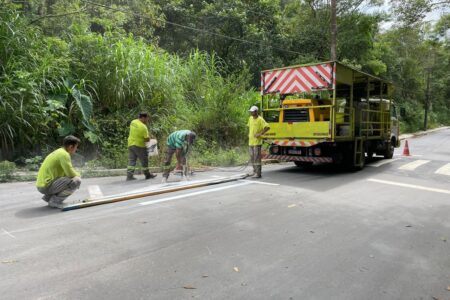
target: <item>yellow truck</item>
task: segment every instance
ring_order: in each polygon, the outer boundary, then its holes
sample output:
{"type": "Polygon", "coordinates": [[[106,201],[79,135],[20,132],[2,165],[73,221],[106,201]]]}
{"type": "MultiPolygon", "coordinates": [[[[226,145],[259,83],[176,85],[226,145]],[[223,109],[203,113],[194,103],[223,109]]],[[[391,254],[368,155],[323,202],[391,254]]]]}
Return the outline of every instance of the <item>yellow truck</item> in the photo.
{"type": "Polygon", "coordinates": [[[261,111],[264,118],[269,123],[270,129],[263,137],[265,142],[270,145],[266,158],[294,162],[299,166],[317,163],[330,163],[343,164],[354,169],[363,169],[366,159],[376,155],[381,155],[389,159],[393,157],[394,147],[399,147],[399,125],[396,108],[390,97],[393,85],[387,81],[338,62],[332,61],[319,63],[286,67],[262,71],[261,76],[261,111]]]}

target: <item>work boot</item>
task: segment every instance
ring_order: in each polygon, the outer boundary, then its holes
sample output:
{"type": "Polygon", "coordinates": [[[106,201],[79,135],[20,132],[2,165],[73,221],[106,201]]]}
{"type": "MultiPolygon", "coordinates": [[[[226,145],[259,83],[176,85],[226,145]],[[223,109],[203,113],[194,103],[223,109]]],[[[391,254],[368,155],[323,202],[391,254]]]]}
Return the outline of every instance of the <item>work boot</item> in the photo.
{"type": "Polygon", "coordinates": [[[63,203],[54,201],[52,200],[51,199],[48,203],[48,205],[49,207],[62,209],[64,207],[63,203]]]}
{"type": "Polygon", "coordinates": [[[257,179],[262,178],[261,174],[256,174],[256,173],[252,175],[251,178],[256,178],[257,179]]]}
{"type": "Polygon", "coordinates": [[[133,175],[134,174],[127,174],[126,182],[127,181],[137,180],[136,179],[133,175]]]}
{"type": "Polygon", "coordinates": [[[145,173],[144,171],[145,178],[146,180],[154,178],[158,175],[154,174],[153,174],[148,171],[146,171],[145,173]]]}
{"type": "Polygon", "coordinates": [[[146,181],[147,179],[151,179],[157,177],[157,174],[149,174],[147,175],[146,173],[145,177],[146,181]]]}

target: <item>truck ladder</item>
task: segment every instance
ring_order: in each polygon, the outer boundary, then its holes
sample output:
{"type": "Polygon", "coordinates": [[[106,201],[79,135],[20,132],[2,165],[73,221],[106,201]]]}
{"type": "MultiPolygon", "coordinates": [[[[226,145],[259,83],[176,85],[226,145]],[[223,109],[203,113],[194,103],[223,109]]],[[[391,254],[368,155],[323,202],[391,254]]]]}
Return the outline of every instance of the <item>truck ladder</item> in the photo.
{"type": "Polygon", "coordinates": [[[365,161],[365,152],[364,141],[362,137],[356,137],[355,140],[354,145],[354,149],[353,166],[356,168],[361,169],[364,167],[365,161]]]}

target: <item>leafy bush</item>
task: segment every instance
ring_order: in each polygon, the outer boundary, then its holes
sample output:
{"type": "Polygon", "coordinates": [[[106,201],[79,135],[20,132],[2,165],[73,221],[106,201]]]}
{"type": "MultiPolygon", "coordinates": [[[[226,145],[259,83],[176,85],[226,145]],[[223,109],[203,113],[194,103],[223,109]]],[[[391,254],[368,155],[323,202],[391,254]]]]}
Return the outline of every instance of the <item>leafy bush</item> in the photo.
{"type": "Polygon", "coordinates": [[[14,175],[13,175],[16,169],[16,165],[12,162],[8,161],[4,161],[0,162],[0,182],[4,182],[10,180],[14,178],[14,175]]]}
{"type": "Polygon", "coordinates": [[[43,160],[42,156],[36,156],[32,158],[30,158],[25,160],[26,168],[30,171],[38,171],[41,163],[43,160]]]}

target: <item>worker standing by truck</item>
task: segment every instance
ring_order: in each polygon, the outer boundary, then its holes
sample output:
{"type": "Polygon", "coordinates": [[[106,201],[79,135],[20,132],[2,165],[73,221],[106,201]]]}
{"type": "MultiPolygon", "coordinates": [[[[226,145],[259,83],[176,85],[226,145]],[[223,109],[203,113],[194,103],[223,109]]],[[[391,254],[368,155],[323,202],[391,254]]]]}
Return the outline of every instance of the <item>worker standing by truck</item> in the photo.
{"type": "Polygon", "coordinates": [[[59,208],[63,208],[63,201],[73,193],[81,184],[80,174],[72,167],[71,159],[70,155],[74,154],[77,151],[80,140],[73,136],[69,135],[64,138],[62,147],[54,151],[47,156],[41,166],[38,172],[36,185],[39,192],[45,195],[41,198],[47,202],[50,207],[59,208]]]}
{"type": "Polygon", "coordinates": [[[262,140],[261,136],[269,130],[270,128],[267,123],[258,113],[258,106],[253,106],[249,109],[250,115],[247,125],[249,128],[249,148],[250,160],[252,164],[253,168],[253,173],[251,174],[253,178],[261,178],[261,172],[262,168],[261,163],[261,156],[262,140]]]}
{"type": "Polygon", "coordinates": [[[164,171],[163,176],[162,183],[166,183],[169,176],[170,169],[170,165],[172,158],[173,154],[175,154],[177,159],[177,165],[182,167],[183,176],[186,180],[187,172],[187,161],[186,157],[189,151],[190,146],[194,143],[196,136],[195,132],[188,130],[179,130],[171,133],[167,139],[167,148],[165,152],[165,158],[163,164],[164,171]]]}
{"type": "Polygon", "coordinates": [[[128,140],[128,158],[127,177],[127,181],[136,179],[134,175],[137,159],[139,159],[146,179],[150,179],[156,177],[156,175],[150,173],[148,163],[148,154],[146,146],[146,143],[150,141],[149,133],[148,131],[147,124],[150,118],[147,112],[142,112],[138,114],[138,118],[132,121],[130,125],[130,130],[128,140]]]}

